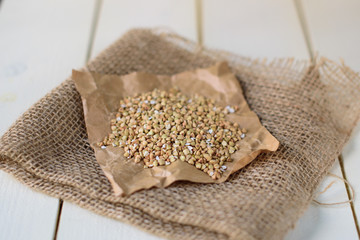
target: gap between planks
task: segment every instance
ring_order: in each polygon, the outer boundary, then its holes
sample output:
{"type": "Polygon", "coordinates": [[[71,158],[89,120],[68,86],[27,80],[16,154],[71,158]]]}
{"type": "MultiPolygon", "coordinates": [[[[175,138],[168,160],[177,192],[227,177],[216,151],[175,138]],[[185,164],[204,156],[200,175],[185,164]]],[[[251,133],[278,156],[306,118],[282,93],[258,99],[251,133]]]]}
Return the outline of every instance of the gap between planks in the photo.
{"type": "MultiPolygon", "coordinates": [[[[100,17],[101,8],[103,4],[103,0],[96,0],[94,8],[93,16],[91,24],[91,28],[89,38],[88,46],[85,60],[85,64],[88,62],[91,55],[94,41],[95,35],[100,17]]],[[[53,238],[55,240],[57,239],[57,236],[61,219],[61,215],[63,206],[63,200],[59,199],[58,211],[57,216],[55,228],[53,238]]],[[[1,4],[1,0],[0,0],[0,2],[1,4]]]]}
{"type": "MultiPolygon", "coordinates": [[[[302,4],[302,0],[294,0],[294,3],[297,13],[301,27],[305,40],[308,51],[312,61],[314,62],[314,57],[316,56],[314,52],[313,45],[311,40],[307,22],[302,4]]],[[[344,166],[344,160],[342,155],[341,153],[338,157],[338,161],[341,169],[342,176],[346,181],[344,183],[347,194],[349,200],[351,200],[351,195],[349,185],[347,184],[348,180],[346,176],[346,174],[344,166]]],[[[360,240],[360,231],[359,224],[357,218],[353,201],[349,202],[353,217],[356,230],[360,240]]]]}
{"type": "MultiPolygon", "coordinates": [[[[301,0],[294,0],[295,6],[305,40],[309,56],[314,60],[314,54],[313,47],[310,36],[307,24],[302,5],[301,0]]],[[[86,62],[88,61],[91,55],[97,26],[100,18],[100,11],[103,4],[103,0],[97,0],[94,8],[94,12],[91,29],[86,57],[86,62]]],[[[197,37],[197,41],[199,45],[203,45],[203,0],[194,0],[195,4],[196,25],[197,37]]],[[[59,224],[60,223],[63,200],[59,199],[59,206],[57,219],[56,226],[54,234],[54,239],[56,240],[59,224]]],[[[357,220],[355,211],[353,203],[351,201],[350,205],[352,212],[357,231],[360,237],[359,225],[357,220]]],[[[341,154],[338,159],[343,177],[343,178],[347,180],[345,171],[343,163],[343,158],[341,154]]],[[[349,201],[351,197],[349,187],[345,182],[344,182],[348,197],[349,201]]],[[[0,1],[0,8],[1,6],[1,0],[0,1]]]]}
{"type": "Polygon", "coordinates": [[[299,20],[301,29],[302,29],[303,34],[308,52],[309,55],[312,61],[314,61],[314,56],[313,45],[311,40],[309,31],[303,8],[301,0],[294,0],[294,3],[295,7],[299,20]]]}
{"type": "Polygon", "coordinates": [[[61,213],[63,205],[63,200],[61,199],[59,199],[58,209],[56,221],[56,224],[54,232],[53,239],[55,240],[57,239],[57,235],[59,227],[61,215],[61,213]]]}
{"type": "Polygon", "coordinates": [[[94,13],[91,25],[91,29],[90,33],[88,46],[85,63],[87,63],[89,60],[92,53],[93,46],[95,35],[100,17],[101,8],[103,4],[103,0],[96,0],[95,6],[94,9],[94,13]]]}
{"type": "Polygon", "coordinates": [[[203,4],[202,0],[195,0],[195,6],[196,24],[197,38],[197,42],[201,47],[203,44],[203,4]]]}
{"type": "MultiPolygon", "coordinates": [[[[349,200],[352,198],[354,200],[355,198],[355,192],[353,192],[353,196],[351,196],[351,192],[350,189],[346,175],[344,164],[344,160],[342,154],[340,154],[338,158],[342,175],[346,182],[344,180],[344,183],[349,200]]],[[[358,222],[356,213],[354,205],[354,201],[352,201],[351,200],[350,205],[354,220],[355,226],[359,238],[360,240],[360,231],[359,222],[358,222]]]]}

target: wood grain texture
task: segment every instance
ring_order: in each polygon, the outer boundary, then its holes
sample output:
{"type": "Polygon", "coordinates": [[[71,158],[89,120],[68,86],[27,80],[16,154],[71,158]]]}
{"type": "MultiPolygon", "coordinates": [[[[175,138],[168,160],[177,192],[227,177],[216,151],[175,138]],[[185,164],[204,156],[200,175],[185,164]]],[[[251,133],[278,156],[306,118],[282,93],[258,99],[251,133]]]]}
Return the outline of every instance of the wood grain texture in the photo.
{"type": "MultiPolygon", "coordinates": [[[[51,1],[41,0],[6,0],[1,3],[0,16],[0,115],[0,135],[30,106],[71,74],[71,68],[79,67],[84,64],[94,0],[89,1],[81,0],[74,1],[66,0],[55,0],[51,1]]],[[[58,207],[58,200],[32,190],[0,170],[0,239],[52,239],[56,222],[58,207]]]]}

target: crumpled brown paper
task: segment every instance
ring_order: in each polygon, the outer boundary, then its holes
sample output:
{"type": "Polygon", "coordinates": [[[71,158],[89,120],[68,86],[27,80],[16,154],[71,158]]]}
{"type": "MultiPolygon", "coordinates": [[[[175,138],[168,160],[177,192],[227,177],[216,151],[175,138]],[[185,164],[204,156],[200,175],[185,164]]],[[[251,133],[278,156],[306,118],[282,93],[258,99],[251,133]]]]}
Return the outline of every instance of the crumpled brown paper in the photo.
{"type": "Polygon", "coordinates": [[[95,152],[96,159],[112,185],[115,195],[121,196],[128,195],[136,191],[153,187],[165,187],[176,181],[183,180],[202,183],[222,183],[233,173],[244,167],[263,151],[275,151],[278,147],[279,143],[261,124],[257,116],[249,107],[243,95],[240,84],[225,62],[221,62],[206,69],[198,69],[181,73],[171,76],[163,76],[140,72],[135,72],[124,76],[110,75],[104,75],[93,72],[84,72],[73,70],[72,78],[82,98],[85,120],[89,141],[95,152]],[[228,120],[239,123],[240,127],[245,128],[249,131],[243,140],[236,143],[241,149],[231,155],[233,162],[225,162],[228,168],[219,180],[214,180],[205,173],[185,162],[176,161],[169,165],[145,169],[141,163],[135,163],[132,159],[128,159],[123,156],[124,151],[122,148],[109,146],[105,149],[98,148],[97,143],[110,133],[110,120],[114,118],[119,106],[119,102],[122,98],[150,91],[156,88],[163,90],[168,90],[175,87],[190,97],[196,93],[214,99],[220,106],[233,105],[238,105],[240,110],[235,114],[226,115],[228,120]]]}

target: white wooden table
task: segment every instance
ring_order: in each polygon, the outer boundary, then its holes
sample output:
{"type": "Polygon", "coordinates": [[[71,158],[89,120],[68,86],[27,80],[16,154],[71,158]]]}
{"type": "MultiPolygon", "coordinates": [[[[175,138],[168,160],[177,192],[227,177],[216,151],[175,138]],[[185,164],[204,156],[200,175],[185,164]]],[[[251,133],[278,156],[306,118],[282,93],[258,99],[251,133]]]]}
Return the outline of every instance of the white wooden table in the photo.
{"type": "MultiPolygon", "coordinates": [[[[360,71],[360,0],[222,0],[171,0],[130,0],[51,0],[2,0],[0,6],[0,135],[30,106],[71,74],[71,69],[81,67],[89,57],[94,56],[129,29],[133,27],[165,26],[195,41],[200,41],[206,46],[224,49],[252,57],[284,57],[309,58],[316,52],[336,60],[342,57],[348,65],[357,71],[360,71]]],[[[59,200],[34,191],[21,184],[11,176],[0,170],[0,239],[160,239],[123,223],[94,214],[65,201],[60,209],[59,200]]],[[[360,200],[356,199],[351,210],[350,203],[332,207],[325,207],[312,204],[286,239],[358,239],[354,213],[360,214],[360,200]]],[[[337,163],[331,172],[343,177],[341,170],[346,173],[347,180],[352,184],[356,192],[360,193],[360,133],[357,129],[344,151],[344,168],[337,163]]],[[[318,199],[324,202],[333,202],[347,200],[348,196],[343,182],[339,181],[318,199]]],[[[329,177],[323,183],[319,190],[333,179],[329,177]]]]}

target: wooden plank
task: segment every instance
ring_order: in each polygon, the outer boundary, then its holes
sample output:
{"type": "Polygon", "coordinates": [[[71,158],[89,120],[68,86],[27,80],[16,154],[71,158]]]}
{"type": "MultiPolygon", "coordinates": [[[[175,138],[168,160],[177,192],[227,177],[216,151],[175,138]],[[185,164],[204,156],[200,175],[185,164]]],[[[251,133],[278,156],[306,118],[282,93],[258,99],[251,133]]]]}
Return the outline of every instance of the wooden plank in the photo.
{"type": "MultiPolygon", "coordinates": [[[[360,17],[359,13],[360,5],[360,1],[356,0],[337,1],[335,0],[319,0],[315,1],[307,0],[303,0],[302,2],[309,31],[313,47],[320,55],[324,55],[335,60],[340,58],[344,59],[345,63],[354,69],[355,71],[360,72],[360,48],[358,47],[360,40],[360,34],[359,30],[360,22],[360,17]]],[[[352,184],[356,193],[360,193],[360,174],[359,176],[360,162],[359,160],[360,156],[360,127],[354,133],[352,138],[343,151],[345,169],[348,181],[352,184]]],[[[354,203],[355,211],[358,217],[357,219],[359,223],[360,207],[360,200],[357,196],[354,203]]]]}
{"type": "Polygon", "coordinates": [[[0,19],[0,31],[1,35],[0,42],[0,77],[2,86],[0,90],[0,116],[7,116],[0,119],[0,132],[6,130],[15,119],[35,102],[71,74],[72,68],[80,67],[84,64],[94,1],[73,1],[69,0],[63,1],[59,0],[53,1],[38,0],[34,1],[15,0],[13,1],[4,1],[1,6],[0,19]]]}
{"type": "MultiPolygon", "coordinates": [[[[303,33],[297,11],[296,7],[292,1],[277,0],[269,2],[257,0],[228,0],[222,1],[222,5],[227,7],[219,7],[219,3],[215,0],[208,0],[203,2],[204,28],[204,45],[228,50],[243,55],[247,55],[253,57],[262,57],[273,58],[278,57],[293,56],[297,58],[309,58],[309,53],[306,43],[306,37],[303,33]]],[[[287,239],[339,239],[338,236],[354,236],[353,225],[353,221],[350,207],[347,204],[339,207],[323,207],[316,205],[311,206],[297,224],[295,229],[288,233],[287,239]],[[341,224],[337,223],[341,218],[341,224]]],[[[344,184],[341,182],[332,186],[331,192],[336,194],[324,195],[328,196],[324,202],[331,202],[342,201],[347,198],[344,184]]],[[[338,162],[332,172],[340,176],[339,165],[338,162]]]]}
{"type": "Polygon", "coordinates": [[[344,59],[345,63],[357,71],[360,71],[360,48],[358,47],[360,40],[360,34],[359,30],[360,18],[359,12],[360,6],[360,1],[356,0],[348,0],[344,1],[332,0],[318,0],[314,1],[310,0],[302,0],[304,14],[314,51],[335,60],[344,59]]]}
{"type": "Polygon", "coordinates": [[[116,220],[107,217],[101,216],[87,210],[81,208],[69,202],[64,202],[62,215],[57,238],[58,240],[77,239],[96,240],[100,239],[113,240],[117,239],[136,240],[140,239],[145,240],[160,240],[161,238],[151,235],[134,227],[116,220]]]}
{"type": "Polygon", "coordinates": [[[172,30],[192,40],[196,40],[195,9],[195,3],[191,0],[172,1],[162,0],[154,0],[150,1],[144,0],[134,0],[130,1],[122,0],[104,0],[102,8],[98,31],[97,30],[93,52],[93,57],[127,31],[136,27],[161,27],[172,30]]]}
{"type": "MultiPolygon", "coordinates": [[[[41,0],[26,1],[22,0],[2,1],[0,13],[0,85],[0,135],[29,107],[36,101],[71,74],[71,68],[78,67],[84,64],[94,2],[82,0],[75,1],[67,0],[55,0],[51,1],[41,0]]],[[[1,171],[0,176],[0,239],[52,239],[54,232],[58,207],[58,199],[52,198],[34,191],[16,181],[13,177],[1,171]]]]}
{"type": "MultiPolygon", "coordinates": [[[[165,27],[196,41],[195,8],[195,3],[191,0],[174,1],[160,0],[155,0],[151,1],[141,0],[128,1],[122,0],[105,0],[102,6],[92,52],[92,56],[96,55],[128,30],[135,27],[165,27]]],[[[112,219],[106,218],[80,208],[68,202],[64,202],[61,217],[58,233],[58,239],[130,239],[161,239],[139,230],[131,226],[112,219]]]]}
{"type": "Polygon", "coordinates": [[[257,57],[267,57],[269,58],[293,56],[299,58],[308,58],[307,50],[300,24],[297,18],[296,10],[292,1],[282,0],[265,1],[259,0],[225,0],[220,3],[216,0],[207,0],[203,2],[203,39],[206,46],[224,49],[246,56],[257,57]]]}
{"type": "Polygon", "coordinates": [[[58,205],[58,199],[47,196],[34,191],[19,182],[14,178],[8,174],[0,170],[0,239],[10,239],[14,240],[21,239],[50,239],[53,237],[53,233],[56,222],[57,209],[58,205]]]}

